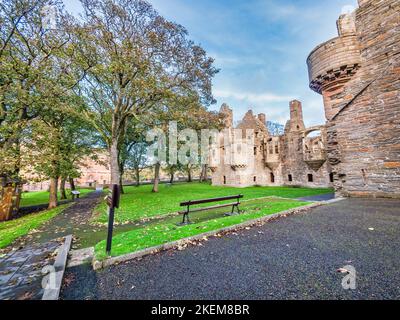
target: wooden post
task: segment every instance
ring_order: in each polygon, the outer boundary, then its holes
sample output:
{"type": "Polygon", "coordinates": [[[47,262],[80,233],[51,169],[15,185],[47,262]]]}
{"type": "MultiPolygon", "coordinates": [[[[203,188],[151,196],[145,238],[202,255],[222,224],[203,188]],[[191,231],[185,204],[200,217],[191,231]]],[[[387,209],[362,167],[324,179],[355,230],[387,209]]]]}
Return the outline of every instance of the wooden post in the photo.
{"type": "Polygon", "coordinates": [[[18,213],[22,189],[19,181],[10,181],[12,180],[7,181],[6,178],[2,178],[0,184],[0,221],[5,221],[9,220],[18,213]]]}
{"type": "Polygon", "coordinates": [[[109,257],[111,254],[112,244],[113,228],[114,220],[115,208],[119,208],[120,194],[119,184],[114,184],[112,187],[112,195],[107,197],[107,202],[109,209],[109,213],[108,230],[107,237],[106,252],[109,257]]]}

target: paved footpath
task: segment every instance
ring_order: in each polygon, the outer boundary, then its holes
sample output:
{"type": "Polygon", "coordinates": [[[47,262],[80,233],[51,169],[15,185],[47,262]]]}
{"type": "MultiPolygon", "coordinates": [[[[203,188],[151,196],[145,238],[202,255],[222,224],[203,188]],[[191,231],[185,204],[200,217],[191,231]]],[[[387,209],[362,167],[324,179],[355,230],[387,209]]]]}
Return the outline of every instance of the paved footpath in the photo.
{"type": "Polygon", "coordinates": [[[74,201],[76,202],[66,209],[60,214],[45,224],[35,232],[32,233],[27,236],[20,239],[20,242],[25,243],[44,243],[53,239],[66,236],[71,234],[78,237],[81,235],[86,235],[97,230],[96,228],[89,224],[89,220],[95,207],[104,196],[102,192],[93,192],[83,197],[74,201]]]}
{"type": "Polygon", "coordinates": [[[283,218],[259,227],[218,238],[211,238],[201,246],[190,247],[183,251],[168,251],[109,268],[96,273],[88,267],[83,266],[69,269],[65,278],[65,284],[62,294],[62,299],[258,299],[400,299],[400,200],[347,199],[343,201],[316,208],[307,213],[283,218]],[[357,273],[356,290],[344,290],[341,284],[344,274],[338,273],[337,269],[348,265],[355,266],[357,273]]]}
{"type": "Polygon", "coordinates": [[[9,252],[7,255],[0,259],[0,300],[39,300],[42,298],[44,291],[42,287],[42,280],[43,276],[42,271],[45,266],[53,265],[54,263],[57,250],[64,241],[60,239],[47,242],[44,244],[28,245],[23,248],[9,252]]]}
{"type": "Polygon", "coordinates": [[[11,299],[22,299],[27,300],[36,299],[41,299],[43,292],[41,283],[43,278],[42,271],[43,267],[53,264],[57,250],[63,242],[63,237],[68,235],[89,232],[94,228],[87,224],[93,209],[103,195],[97,192],[94,192],[80,199],[56,217],[45,224],[35,232],[22,238],[12,245],[15,248],[4,256],[0,258],[0,300],[11,299]]]}

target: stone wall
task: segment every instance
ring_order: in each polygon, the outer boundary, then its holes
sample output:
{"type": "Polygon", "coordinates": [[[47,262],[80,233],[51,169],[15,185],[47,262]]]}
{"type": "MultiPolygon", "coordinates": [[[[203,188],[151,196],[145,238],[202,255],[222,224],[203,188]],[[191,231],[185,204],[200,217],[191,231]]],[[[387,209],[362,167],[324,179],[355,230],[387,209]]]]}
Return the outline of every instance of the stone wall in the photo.
{"type": "MultiPolygon", "coordinates": [[[[82,175],[78,178],[74,179],[76,186],[83,187],[95,187],[104,186],[110,184],[111,176],[108,164],[109,164],[109,158],[106,150],[95,150],[96,160],[94,160],[90,157],[86,157],[80,161],[79,171],[82,175]]],[[[41,191],[48,190],[50,185],[50,181],[41,179],[38,175],[22,172],[25,179],[25,182],[23,186],[23,191],[41,191]]],[[[71,188],[67,180],[66,184],[66,188],[71,188]]]]}
{"type": "MultiPolygon", "coordinates": [[[[400,0],[365,0],[359,2],[360,7],[356,11],[354,15],[354,22],[358,44],[360,49],[360,66],[357,71],[349,75],[348,79],[339,86],[333,96],[324,95],[324,99],[327,121],[327,148],[328,160],[334,173],[335,185],[336,190],[339,195],[360,197],[400,197],[400,0]]],[[[310,87],[318,92],[313,84],[315,81],[310,70],[310,87]]],[[[325,79],[325,86],[337,79],[325,79]]]]}

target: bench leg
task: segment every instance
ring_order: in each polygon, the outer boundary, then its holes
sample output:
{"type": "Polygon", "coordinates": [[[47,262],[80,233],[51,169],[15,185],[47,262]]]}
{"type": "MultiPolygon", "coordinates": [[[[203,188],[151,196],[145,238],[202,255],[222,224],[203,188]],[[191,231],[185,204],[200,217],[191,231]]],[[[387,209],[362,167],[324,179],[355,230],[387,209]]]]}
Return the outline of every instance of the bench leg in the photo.
{"type": "Polygon", "coordinates": [[[235,204],[232,206],[232,210],[230,215],[234,215],[235,207],[237,211],[237,214],[240,214],[241,213],[239,208],[239,204],[235,204]]]}
{"type": "Polygon", "coordinates": [[[182,225],[190,224],[189,215],[189,213],[185,213],[183,217],[182,225]]]}
{"type": "Polygon", "coordinates": [[[241,214],[240,210],[239,205],[235,206],[237,207],[238,214],[241,214]]]}

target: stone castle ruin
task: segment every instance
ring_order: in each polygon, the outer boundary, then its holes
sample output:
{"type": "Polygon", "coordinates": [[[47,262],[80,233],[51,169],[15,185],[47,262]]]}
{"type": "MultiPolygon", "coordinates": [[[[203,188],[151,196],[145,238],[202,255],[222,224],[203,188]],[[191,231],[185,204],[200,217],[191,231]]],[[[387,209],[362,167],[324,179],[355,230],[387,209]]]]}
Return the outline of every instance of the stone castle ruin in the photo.
{"type": "MultiPolygon", "coordinates": [[[[238,153],[237,148],[221,133],[220,140],[221,149],[212,151],[221,153],[222,162],[218,165],[211,163],[213,185],[225,185],[241,187],[256,185],[296,185],[318,187],[334,186],[338,196],[400,198],[400,0],[359,0],[359,8],[353,13],[341,15],[337,22],[338,36],[318,46],[312,51],[307,60],[310,79],[310,88],[323,96],[326,119],[326,125],[309,128],[304,127],[301,102],[295,101],[290,102],[290,119],[287,124],[283,135],[273,137],[265,127],[266,118],[264,114],[255,116],[250,110],[236,129],[253,129],[255,133],[254,153],[247,153],[250,161],[224,163],[224,155],[238,153]]],[[[233,132],[232,110],[224,104],[220,111],[226,115],[226,127],[233,132]]]]}
{"type": "Polygon", "coordinates": [[[218,162],[210,164],[212,172],[212,185],[224,185],[236,187],[245,187],[258,185],[265,186],[280,186],[284,185],[293,186],[330,187],[333,182],[329,164],[327,161],[325,149],[326,133],[325,126],[318,126],[310,128],[306,128],[303,121],[302,103],[296,100],[290,103],[290,119],[286,125],[284,135],[272,136],[266,127],[266,114],[255,116],[252,111],[247,112],[240,124],[234,129],[233,124],[233,112],[227,105],[223,105],[220,112],[225,115],[225,132],[220,134],[219,150],[212,152],[219,152],[218,162]],[[242,140],[228,138],[234,135],[237,130],[241,132],[253,132],[253,139],[244,136],[242,140]],[[248,143],[248,149],[245,153],[246,158],[239,156],[248,143]]]}

